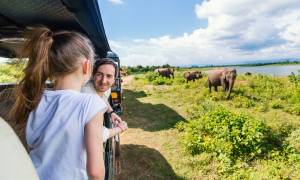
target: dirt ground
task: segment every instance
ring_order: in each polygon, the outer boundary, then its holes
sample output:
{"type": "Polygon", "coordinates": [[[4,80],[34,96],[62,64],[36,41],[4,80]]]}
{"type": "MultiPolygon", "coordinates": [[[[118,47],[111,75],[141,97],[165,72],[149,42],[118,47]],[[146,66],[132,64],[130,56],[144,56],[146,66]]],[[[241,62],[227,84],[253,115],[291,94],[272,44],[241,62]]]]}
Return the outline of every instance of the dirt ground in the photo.
{"type": "Polygon", "coordinates": [[[139,101],[139,98],[144,96],[143,92],[137,92],[131,89],[130,84],[133,79],[133,76],[128,76],[123,78],[123,94],[124,98],[122,103],[123,105],[123,112],[122,119],[128,123],[129,129],[121,135],[121,174],[116,176],[116,180],[150,179],[160,179],[164,180],[169,179],[180,179],[175,173],[165,155],[165,147],[174,136],[174,130],[171,128],[174,126],[174,122],[181,118],[183,118],[175,113],[169,108],[161,104],[146,103],[139,101]]]}

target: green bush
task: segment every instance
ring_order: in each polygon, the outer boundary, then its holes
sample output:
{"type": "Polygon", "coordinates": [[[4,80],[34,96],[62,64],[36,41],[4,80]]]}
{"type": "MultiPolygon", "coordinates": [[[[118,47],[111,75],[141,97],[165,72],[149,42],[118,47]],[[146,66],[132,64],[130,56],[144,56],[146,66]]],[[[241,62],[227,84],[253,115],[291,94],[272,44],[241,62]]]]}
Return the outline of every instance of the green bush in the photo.
{"type": "Polygon", "coordinates": [[[283,106],[283,102],[279,100],[274,100],[276,101],[272,101],[271,104],[271,108],[276,109],[281,109],[285,106],[283,106]]]}
{"type": "Polygon", "coordinates": [[[168,78],[164,77],[161,77],[158,73],[154,72],[149,72],[145,74],[145,79],[146,77],[147,81],[154,85],[169,85],[173,84],[173,79],[168,78]]]}
{"type": "Polygon", "coordinates": [[[265,124],[258,120],[252,118],[248,116],[241,114],[236,114],[231,112],[223,107],[219,107],[214,110],[208,113],[201,118],[189,121],[185,128],[185,134],[182,140],[186,151],[193,155],[198,154],[202,152],[206,152],[215,153],[220,160],[225,161],[234,161],[237,159],[251,159],[259,155],[263,152],[264,147],[263,146],[265,138],[265,133],[268,129],[265,124]]]}
{"type": "Polygon", "coordinates": [[[187,82],[182,78],[176,78],[175,81],[176,84],[185,84],[187,82]]]}
{"type": "Polygon", "coordinates": [[[173,84],[173,80],[168,78],[163,77],[159,77],[154,80],[152,82],[153,85],[169,85],[173,84]]]}
{"type": "Polygon", "coordinates": [[[300,115],[300,103],[295,103],[297,104],[293,104],[286,108],[285,107],[285,111],[291,114],[300,115]]]}
{"type": "Polygon", "coordinates": [[[299,70],[297,75],[296,76],[293,72],[292,74],[288,76],[290,83],[291,81],[294,85],[299,86],[300,86],[300,70],[299,70]]]}
{"type": "Polygon", "coordinates": [[[22,64],[0,64],[0,83],[4,83],[17,82],[22,77],[23,73],[22,68],[23,70],[23,68],[22,64]]]}
{"type": "Polygon", "coordinates": [[[291,133],[290,134],[288,138],[287,137],[287,142],[290,147],[297,153],[300,154],[300,129],[298,129],[296,130],[291,133]]]}
{"type": "Polygon", "coordinates": [[[149,73],[145,74],[145,78],[150,82],[152,82],[158,78],[159,76],[159,74],[155,72],[147,72],[149,73]]]}
{"type": "Polygon", "coordinates": [[[254,100],[246,98],[242,96],[237,96],[239,97],[234,98],[233,103],[234,101],[234,107],[239,108],[245,108],[254,107],[256,104],[254,100]]]}

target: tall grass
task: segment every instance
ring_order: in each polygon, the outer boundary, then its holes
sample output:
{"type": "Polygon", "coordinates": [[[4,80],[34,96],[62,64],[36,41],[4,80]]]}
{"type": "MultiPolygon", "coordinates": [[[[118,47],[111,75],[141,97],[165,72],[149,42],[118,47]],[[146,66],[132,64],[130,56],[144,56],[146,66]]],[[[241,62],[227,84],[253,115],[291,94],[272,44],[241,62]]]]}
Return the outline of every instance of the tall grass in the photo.
{"type": "MultiPolygon", "coordinates": [[[[300,116],[300,75],[293,74],[288,77],[275,77],[266,75],[238,76],[230,99],[226,100],[226,96],[220,86],[218,92],[209,93],[207,85],[207,76],[195,82],[186,83],[183,77],[183,72],[179,70],[176,72],[174,80],[158,76],[157,74],[150,72],[143,75],[139,75],[133,85],[135,89],[143,90],[150,96],[162,99],[175,107],[185,109],[187,122],[179,122],[176,126],[181,137],[178,141],[186,152],[186,156],[194,163],[188,163],[192,175],[191,178],[200,177],[207,177],[207,173],[211,173],[211,177],[241,179],[274,179],[287,178],[296,179],[300,178],[300,116]]],[[[182,161],[178,158],[178,162],[182,161]]]]}
{"type": "Polygon", "coordinates": [[[0,64],[0,83],[8,83],[17,82],[22,77],[23,73],[23,70],[22,72],[24,65],[22,64],[0,64]]]}

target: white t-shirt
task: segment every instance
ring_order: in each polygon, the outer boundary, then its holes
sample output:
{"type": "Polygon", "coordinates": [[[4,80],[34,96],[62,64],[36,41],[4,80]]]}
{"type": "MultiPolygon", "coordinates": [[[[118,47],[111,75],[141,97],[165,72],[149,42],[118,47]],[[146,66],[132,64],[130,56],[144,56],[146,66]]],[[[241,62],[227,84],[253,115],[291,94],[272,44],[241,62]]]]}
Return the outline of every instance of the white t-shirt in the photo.
{"type": "MultiPolygon", "coordinates": [[[[82,87],[81,92],[84,93],[89,93],[96,94],[104,100],[107,104],[107,105],[109,104],[108,100],[110,96],[111,92],[111,88],[110,88],[106,91],[104,93],[102,97],[97,94],[96,89],[95,91],[94,85],[92,80],[89,81],[82,87]]],[[[109,131],[104,125],[103,127],[103,142],[106,142],[109,138],[109,131]]]]}
{"type": "MultiPolygon", "coordinates": [[[[97,92],[96,91],[92,80],[90,80],[82,87],[81,92],[86,93],[90,93],[97,94],[97,92]]],[[[105,91],[102,97],[102,99],[108,103],[108,100],[111,94],[111,88],[110,88],[106,91],[105,91]]]]}
{"type": "Polygon", "coordinates": [[[98,96],[94,94],[85,94],[71,90],[59,90],[55,91],[45,91],[42,96],[37,108],[29,114],[28,122],[26,128],[26,139],[30,149],[30,156],[33,162],[39,176],[43,180],[79,180],[88,179],[86,171],[86,149],[84,139],[84,127],[96,114],[98,111],[104,113],[107,109],[106,103],[98,96]]]}

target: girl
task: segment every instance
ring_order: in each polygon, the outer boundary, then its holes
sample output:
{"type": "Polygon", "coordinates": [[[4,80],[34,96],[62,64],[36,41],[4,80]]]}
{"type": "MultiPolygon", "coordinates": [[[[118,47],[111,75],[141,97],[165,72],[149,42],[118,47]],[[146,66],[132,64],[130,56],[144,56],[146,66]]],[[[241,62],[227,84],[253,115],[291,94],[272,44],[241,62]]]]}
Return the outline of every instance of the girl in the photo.
{"type": "Polygon", "coordinates": [[[96,95],[92,94],[81,94],[80,91],[82,85],[88,80],[91,70],[91,62],[93,61],[94,53],[91,43],[87,38],[78,33],[65,31],[53,33],[48,29],[43,27],[35,29],[25,46],[25,54],[29,58],[24,72],[24,76],[19,84],[18,91],[16,95],[16,101],[10,114],[14,120],[20,123],[26,124],[26,140],[29,147],[29,153],[39,176],[41,180],[57,180],[62,179],[66,180],[99,179],[104,179],[103,144],[102,136],[103,118],[103,113],[107,110],[107,106],[103,100],[96,95]],[[45,89],[45,83],[47,79],[55,80],[54,90],[49,90],[45,89]]]}

